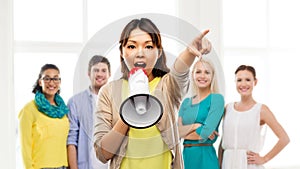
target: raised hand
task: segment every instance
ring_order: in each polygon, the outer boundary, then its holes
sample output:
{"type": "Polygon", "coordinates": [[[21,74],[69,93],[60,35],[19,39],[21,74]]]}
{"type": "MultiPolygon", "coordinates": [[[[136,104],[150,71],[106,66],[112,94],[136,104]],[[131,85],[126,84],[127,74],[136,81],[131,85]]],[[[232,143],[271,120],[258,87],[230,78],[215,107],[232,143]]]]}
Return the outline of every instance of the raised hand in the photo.
{"type": "Polygon", "coordinates": [[[210,42],[206,37],[205,39],[205,35],[210,31],[208,30],[206,30],[203,32],[193,40],[193,41],[188,47],[189,52],[195,56],[199,57],[200,58],[201,58],[203,54],[208,54],[211,50],[212,46],[210,42]]]}

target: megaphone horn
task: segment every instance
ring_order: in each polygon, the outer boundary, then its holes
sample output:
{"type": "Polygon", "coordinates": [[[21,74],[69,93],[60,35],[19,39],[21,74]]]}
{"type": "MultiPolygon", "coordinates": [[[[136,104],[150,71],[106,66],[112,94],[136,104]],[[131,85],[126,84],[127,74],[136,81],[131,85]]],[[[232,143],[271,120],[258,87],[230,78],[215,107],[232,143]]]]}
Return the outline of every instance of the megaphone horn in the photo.
{"type": "Polygon", "coordinates": [[[162,105],[160,101],[154,96],[150,95],[148,83],[148,78],[144,69],[140,68],[134,68],[130,71],[128,81],[130,94],[128,98],[121,104],[120,110],[120,114],[121,118],[125,123],[131,127],[136,128],[146,128],[150,127],[154,125],[161,119],[163,111],[162,105]]]}

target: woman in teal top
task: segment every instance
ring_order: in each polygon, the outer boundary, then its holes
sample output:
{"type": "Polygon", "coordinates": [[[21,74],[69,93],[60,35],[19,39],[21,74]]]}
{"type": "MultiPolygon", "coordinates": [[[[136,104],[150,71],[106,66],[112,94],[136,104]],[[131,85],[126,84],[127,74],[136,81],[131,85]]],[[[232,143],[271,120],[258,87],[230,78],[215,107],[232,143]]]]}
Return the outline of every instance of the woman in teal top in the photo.
{"type": "Polygon", "coordinates": [[[219,169],[218,159],[213,144],[217,140],[216,133],[218,130],[219,124],[224,112],[224,98],[219,92],[218,81],[213,63],[207,58],[203,58],[195,63],[192,73],[193,85],[193,95],[183,100],[179,112],[178,124],[179,128],[180,137],[184,139],[183,146],[184,144],[183,155],[184,165],[185,169],[219,169]]]}

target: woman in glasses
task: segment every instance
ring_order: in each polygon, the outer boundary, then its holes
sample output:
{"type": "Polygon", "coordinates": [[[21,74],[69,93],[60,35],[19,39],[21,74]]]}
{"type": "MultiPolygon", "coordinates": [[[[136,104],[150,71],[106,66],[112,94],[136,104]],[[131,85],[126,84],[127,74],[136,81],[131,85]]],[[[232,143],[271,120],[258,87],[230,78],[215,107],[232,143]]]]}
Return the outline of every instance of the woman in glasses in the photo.
{"type": "Polygon", "coordinates": [[[25,105],[19,114],[19,126],[21,146],[22,155],[25,169],[39,169],[50,168],[65,169],[68,165],[66,144],[69,128],[69,122],[66,115],[69,111],[63,100],[59,94],[61,81],[60,72],[57,66],[52,64],[45,64],[41,69],[32,91],[35,95],[34,99],[25,105]]]}

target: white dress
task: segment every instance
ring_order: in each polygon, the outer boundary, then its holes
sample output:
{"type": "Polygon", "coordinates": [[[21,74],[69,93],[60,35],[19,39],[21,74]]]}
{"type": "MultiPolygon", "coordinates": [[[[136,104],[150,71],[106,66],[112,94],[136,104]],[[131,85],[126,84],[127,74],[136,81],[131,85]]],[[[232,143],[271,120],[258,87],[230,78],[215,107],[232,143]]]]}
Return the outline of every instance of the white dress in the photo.
{"type": "Polygon", "coordinates": [[[264,169],[263,165],[247,165],[247,151],[250,151],[258,153],[260,152],[263,146],[265,133],[266,129],[265,127],[260,125],[260,120],[261,104],[257,103],[250,109],[246,111],[240,112],[234,109],[234,103],[229,103],[226,109],[226,114],[224,118],[223,125],[223,137],[222,146],[224,150],[222,165],[222,169],[264,169]]]}

